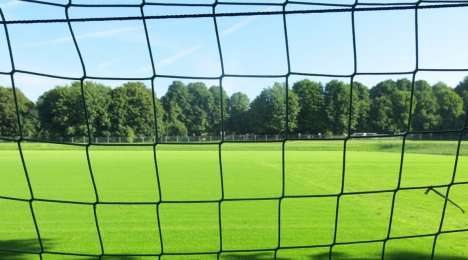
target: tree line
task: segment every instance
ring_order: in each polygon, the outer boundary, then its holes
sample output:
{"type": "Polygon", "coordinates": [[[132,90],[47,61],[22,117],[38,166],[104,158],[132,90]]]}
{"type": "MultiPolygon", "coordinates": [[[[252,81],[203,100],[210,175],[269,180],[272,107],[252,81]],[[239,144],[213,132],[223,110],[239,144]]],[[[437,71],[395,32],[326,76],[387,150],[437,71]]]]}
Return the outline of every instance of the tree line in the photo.
{"type": "MultiPolygon", "coordinates": [[[[51,137],[74,137],[87,136],[89,119],[89,130],[93,135],[102,137],[113,136],[129,137],[162,135],[187,136],[219,135],[223,122],[226,134],[279,134],[285,132],[287,116],[289,133],[333,135],[341,135],[347,132],[349,119],[352,130],[358,132],[387,133],[396,133],[405,131],[410,114],[409,110],[411,97],[412,82],[407,79],[381,81],[371,88],[355,81],[352,87],[343,81],[333,80],[325,84],[308,80],[302,80],[295,83],[288,90],[281,82],[265,88],[252,101],[245,93],[239,92],[229,95],[218,86],[207,86],[203,83],[197,82],[185,84],[179,80],[171,83],[164,97],[157,98],[149,88],[140,82],[128,82],[115,88],[90,81],[83,83],[83,89],[79,82],[75,82],[70,85],[58,86],[42,94],[36,102],[32,102],[18,88],[16,92],[17,109],[12,89],[0,86],[0,136],[17,136],[19,131],[16,114],[18,108],[24,136],[51,137]]],[[[468,107],[468,76],[453,89],[443,82],[430,85],[426,80],[415,81],[411,126],[413,130],[426,130],[457,129],[463,126],[465,112],[468,107]]]]}

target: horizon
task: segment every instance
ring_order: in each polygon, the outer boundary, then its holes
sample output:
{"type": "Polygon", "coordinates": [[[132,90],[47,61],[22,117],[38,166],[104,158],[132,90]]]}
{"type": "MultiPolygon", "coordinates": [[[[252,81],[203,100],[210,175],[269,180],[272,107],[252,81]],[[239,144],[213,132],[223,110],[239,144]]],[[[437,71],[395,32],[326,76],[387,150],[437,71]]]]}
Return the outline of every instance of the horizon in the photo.
{"type": "MultiPolygon", "coordinates": [[[[219,84],[211,84],[219,81],[207,81],[199,80],[191,81],[180,79],[176,79],[164,86],[166,91],[162,94],[156,93],[156,98],[161,99],[165,95],[168,88],[173,82],[178,81],[182,82],[186,87],[188,84],[199,83],[203,83],[208,89],[211,87],[219,87],[219,84]]],[[[142,83],[147,89],[151,91],[151,81],[118,81],[121,83],[112,85],[106,84],[110,81],[103,81],[90,79],[84,81],[103,85],[112,89],[120,87],[127,83],[142,83]]],[[[24,92],[23,88],[16,83],[16,88],[20,90],[31,102],[37,103],[40,97],[46,92],[52,89],[59,87],[70,87],[74,83],[80,81],[63,81],[65,84],[54,85],[38,95],[36,99],[32,99],[24,92]]],[[[259,93],[255,96],[250,96],[241,89],[231,93],[223,89],[226,93],[229,99],[233,94],[240,92],[247,95],[250,101],[253,101],[258,95],[262,91],[266,89],[270,88],[276,83],[282,84],[286,84],[285,82],[277,81],[272,81],[272,84],[262,87],[259,93]]],[[[357,80],[354,81],[354,83],[360,83],[369,89],[374,88],[378,84],[384,81],[389,80],[398,81],[396,80],[406,79],[410,81],[412,79],[404,78],[400,78],[396,77],[396,78],[383,79],[370,86],[363,83],[357,80]]],[[[319,83],[325,89],[326,84],[331,81],[335,80],[346,83],[348,86],[351,82],[340,79],[334,79],[336,78],[325,81],[320,81],[310,80],[313,82],[319,83]]],[[[303,80],[309,80],[311,79],[306,77],[296,81],[290,81],[289,86],[291,90],[295,83],[297,83],[303,80]]],[[[455,89],[456,85],[455,86],[451,86],[446,83],[442,81],[438,81],[434,83],[427,81],[432,87],[438,83],[443,83],[450,87],[450,88],[455,89]]],[[[11,88],[11,86],[4,85],[0,81],[0,87],[11,88]]],[[[415,83],[420,80],[426,80],[424,79],[416,79],[415,83]]],[[[468,72],[465,77],[468,78],[468,72]]],[[[156,90],[156,83],[155,88],[156,90]]]]}

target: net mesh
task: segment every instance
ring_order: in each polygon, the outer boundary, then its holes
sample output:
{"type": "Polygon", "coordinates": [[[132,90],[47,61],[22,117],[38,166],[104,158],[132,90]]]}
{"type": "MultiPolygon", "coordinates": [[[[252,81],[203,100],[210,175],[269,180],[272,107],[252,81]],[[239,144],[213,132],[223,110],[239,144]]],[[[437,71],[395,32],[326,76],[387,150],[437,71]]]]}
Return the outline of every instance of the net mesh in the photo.
{"type": "MultiPolygon", "coordinates": [[[[327,258],[334,258],[334,248],[340,245],[364,244],[379,242],[383,243],[381,255],[384,259],[387,242],[393,240],[408,239],[420,237],[433,237],[431,258],[435,257],[435,251],[439,236],[446,233],[468,232],[468,229],[442,230],[448,205],[452,204],[459,207],[456,203],[448,198],[454,184],[468,184],[455,181],[461,144],[466,128],[435,132],[457,135],[457,147],[451,181],[445,185],[418,187],[401,187],[403,165],[405,154],[405,145],[412,134],[423,134],[431,132],[411,132],[411,112],[404,134],[386,135],[380,137],[401,137],[403,141],[397,186],[395,189],[357,192],[345,192],[347,148],[350,140],[365,137],[353,136],[352,122],[353,100],[352,90],[356,76],[362,75],[412,75],[411,101],[414,99],[414,89],[417,73],[421,71],[468,71],[457,69],[423,69],[419,67],[418,11],[422,9],[454,8],[467,7],[468,1],[418,1],[413,3],[373,4],[356,2],[352,4],[312,3],[289,1],[278,4],[268,4],[282,7],[282,11],[273,11],[230,13],[218,13],[215,8],[221,4],[230,4],[220,1],[210,4],[148,3],[144,1],[140,4],[76,4],[71,1],[67,4],[61,4],[35,0],[30,0],[26,2],[63,7],[67,19],[31,20],[6,20],[4,14],[0,11],[8,45],[12,70],[2,74],[10,76],[15,99],[20,138],[1,138],[7,141],[13,141],[17,143],[31,198],[25,199],[4,196],[0,199],[28,202],[40,247],[39,251],[24,252],[42,257],[45,254],[97,257],[112,256],[118,257],[180,255],[216,255],[219,259],[223,253],[250,252],[272,252],[276,260],[279,250],[288,249],[324,248],[328,250],[327,258]],[[220,174],[221,199],[217,200],[191,201],[172,201],[165,199],[162,195],[157,166],[156,148],[162,143],[157,137],[153,144],[128,144],[136,146],[151,146],[153,149],[160,200],[156,202],[146,202],[137,204],[155,205],[158,212],[156,221],[160,240],[160,254],[112,254],[106,253],[96,209],[98,205],[121,205],[136,204],[130,202],[106,202],[100,198],[90,159],[90,148],[94,146],[104,146],[113,144],[93,143],[87,106],[83,85],[87,79],[122,80],[122,78],[89,77],[86,73],[86,68],[81,51],[72,26],[72,22],[109,21],[120,21],[124,20],[135,20],[143,23],[152,69],[153,76],[137,80],[151,80],[154,95],[154,79],[161,77],[218,80],[220,88],[221,112],[220,118],[224,120],[223,88],[223,78],[228,77],[258,77],[271,78],[284,77],[286,81],[286,115],[288,115],[289,104],[288,100],[289,78],[295,75],[349,77],[351,89],[349,101],[347,137],[332,140],[343,140],[343,163],[340,190],[337,194],[292,196],[285,193],[285,145],[290,135],[288,116],[286,116],[282,142],[282,173],[281,196],[266,198],[226,198],[223,180],[222,144],[235,141],[225,139],[224,123],[221,119],[221,140],[217,142],[220,174]],[[28,168],[23,155],[23,142],[28,141],[43,141],[26,138],[23,134],[17,98],[14,73],[21,73],[51,77],[58,76],[16,69],[8,29],[9,25],[18,24],[40,24],[43,23],[67,23],[75,47],[84,73],[81,78],[65,78],[79,81],[81,85],[81,99],[87,123],[88,137],[85,144],[57,143],[85,147],[88,166],[96,201],[91,203],[72,201],[51,200],[39,198],[35,195],[28,172],[28,168]],[[288,27],[286,21],[288,15],[314,13],[337,13],[339,12],[350,13],[352,30],[354,61],[354,72],[349,75],[333,75],[313,73],[300,73],[292,71],[289,52],[288,27]],[[212,18],[215,30],[222,74],[217,77],[183,77],[175,75],[159,75],[156,70],[152,47],[149,38],[147,24],[147,20],[170,19],[190,19],[199,17],[212,18]],[[282,15],[287,61],[287,73],[283,75],[236,75],[225,73],[222,47],[217,19],[221,17],[235,16],[268,16],[271,15],[282,15]],[[356,44],[355,13],[362,12],[391,11],[392,10],[410,10],[414,12],[416,53],[414,70],[401,72],[363,73],[357,71],[358,58],[356,54],[356,44]],[[34,202],[47,202],[61,204],[89,205],[93,207],[95,227],[99,238],[100,254],[91,254],[64,252],[54,252],[46,249],[33,205],[34,202]],[[205,252],[172,252],[165,247],[159,212],[162,204],[187,204],[217,203],[218,218],[219,249],[205,252]],[[277,246],[270,248],[229,250],[225,248],[223,241],[223,226],[222,213],[223,203],[231,201],[257,201],[264,200],[277,202],[277,246]],[[336,207],[332,242],[327,244],[313,244],[305,246],[285,246],[282,242],[282,203],[289,198],[313,198],[316,197],[330,197],[336,199],[336,207]],[[345,196],[355,196],[380,193],[392,193],[390,217],[386,236],[376,240],[341,242],[336,239],[340,223],[340,204],[345,196]],[[435,193],[444,200],[442,212],[437,232],[427,234],[392,237],[391,233],[397,193],[403,190],[424,190],[435,193]],[[142,16],[82,18],[70,18],[68,10],[72,7],[139,7],[142,16]],[[149,5],[204,7],[212,7],[212,13],[145,16],[144,7],[149,5]],[[287,11],[287,5],[296,3],[323,6],[319,9],[287,11]],[[440,192],[435,188],[446,188],[446,192],[440,192]]],[[[247,3],[235,3],[241,5],[264,5],[265,3],[249,2],[247,3]]],[[[157,124],[156,116],[158,112],[154,103],[154,124],[157,124]]],[[[154,127],[156,137],[160,136],[157,132],[158,127],[154,127]]],[[[410,112],[412,108],[414,102],[410,102],[410,112]]],[[[5,252],[15,250],[0,249],[5,252]]]]}

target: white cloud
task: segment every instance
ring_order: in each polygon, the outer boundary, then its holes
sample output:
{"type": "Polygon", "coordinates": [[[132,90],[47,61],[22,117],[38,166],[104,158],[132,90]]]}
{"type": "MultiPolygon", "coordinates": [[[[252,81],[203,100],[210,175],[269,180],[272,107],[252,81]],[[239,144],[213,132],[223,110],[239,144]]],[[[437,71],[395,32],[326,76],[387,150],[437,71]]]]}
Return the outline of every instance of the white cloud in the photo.
{"type": "Polygon", "coordinates": [[[107,60],[98,64],[97,67],[97,71],[99,71],[101,73],[106,72],[110,70],[114,64],[119,62],[119,59],[110,59],[112,60],[107,60]]]}
{"type": "MultiPolygon", "coordinates": [[[[258,17],[259,16],[247,16],[247,17],[234,24],[227,28],[222,31],[221,31],[220,35],[225,37],[231,34],[236,32],[250,24],[255,21],[258,17]]],[[[261,10],[261,12],[265,12],[272,11],[276,8],[272,6],[261,10]]]]}
{"type": "Polygon", "coordinates": [[[169,57],[162,59],[158,62],[159,68],[167,66],[173,64],[178,61],[190,55],[191,55],[199,50],[204,46],[200,45],[196,45],[194,46],[189,48],[183,49],[177,52],[173,55],[169,57]]]}
{"type": "MultiPolygon", "coordinates": [[[[79,40],[95,39],[116,36],[125,33],[139,31],[141,30],[143,34],[143,29],[139,27],[135,26],[129,26],[127,27],[122,27],[122,28],[106,30],[87,33],[76,35],[76,39],[79,40]]],[[[31,48],[43,46],[54,45],[72,42],[73,40],[71,36],[67,36],[63,37],[59,37],[54,39],[29,43],[21,46],[20,48],[31,48]]]]}
{"type": "MultiPolygon", "coordinates": [[[[159,68],[167,66],[173,64],[178,61],[188,56],[189,56],[198,51],[204,46],[200,45],[195,45],[195,46],[178,51],[177,53],[169,57],[163,59],[158,62],[159,68]]],[[[250,24],[255,20],[256,20],[257,16],[249,16],[227,28],[220,33],[221,36],[227,36],[231,34],[235,33],[244,27],[250,24]]],[[[272,11],[275,7],[271,7],[261,10],[263,11],[272,11]]]]}
{"type": "Polygon", "coordinates": [[[5,9],[13,9],[21,5],[22,3],[23,5],[23,2],[16,0],[10,0],[12,1],[7,1],[3,3],[0,4],[0,8],[5,9]]]}
{"type": "Polygon", "coordinates": [[[221,36],[225,36],[224,37],[236,32],[246,26],[253,22],[257,17],[255,16],[250,16],[242,20],[223,30],[220,34],[221,36]]]}

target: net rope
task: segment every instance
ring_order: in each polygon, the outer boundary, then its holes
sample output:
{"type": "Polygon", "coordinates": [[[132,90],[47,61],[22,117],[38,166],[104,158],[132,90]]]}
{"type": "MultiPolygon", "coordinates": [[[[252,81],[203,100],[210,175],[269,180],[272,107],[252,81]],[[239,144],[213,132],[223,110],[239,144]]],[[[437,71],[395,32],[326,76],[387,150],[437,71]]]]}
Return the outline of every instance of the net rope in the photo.
{"type": "Polygon", "coordinates": [[[409,114],[405,133],[384,135],[372,138],[399,137],[403,139],[397,185],[396,189],[350,192],[345,191],[347,147],[349,140],[366,137],[352,136],[353,88],[356,77],[362,75],[397,75],[412,74],[409,111],[412,111],[416,78],[416,73],[424,71],[468,71],[468,69],[452,69],[420,68],[419,63],[418,10],[425,9],[468,7],[468,1],[419,1],[412,3],[361,3],[357,0],[352,4],[340,4],[288,1],[280,3],[249,2],[239,3],[216,1],[212,4],[156,3],[143,1],[139,4],[75,4],[70,0],[68,4],[62,4],[36,0],[22,0],[26,2],[63,7],[66,19],[10,20],[6,20],[3,12],[0,7],[1,23],[4,28],[12,70],[8,72],[0,72],[0,75],[8,75],[11,81],[19,131],[19,138],[0,137],[1,141],[16,141],[30,194],[30,199],[0,196],[0,199],[28,202],[39,244],[39,251],[21,251],[0,249],[0,252],[18,252],[38,255],[41,260],[44,254],[96,257],[100,259],[106,256],[124,257],[178,255],[216,255],[219,260],[223,253],[271,252],[277,260],[279,250],[288,249],[328,248],[328,258],[333,259],[335,247],[341,245],[364,244],[378,242],[383,243],[381,257],[385,258],[386,243],[393,240],[427,237],[433,237],[431,260],[436,256],[436,246],[440,235],[450,233],[468,232],[468,229],[443,230],[448,204],[454,202],[448,199],[453,185],[468,184],[468,182],[455,182],[461,143],[466,132],[467,119],[463,128],[440,131],[411,131],[412,113],[409,114]],[[87,163],[96,202],[85,202],[47,199],[35,197],[23,152],[22,143],[27,142],[45,142],[40,140],[23,136],[22,125],[15,84],[15,73],[22,73],[32,75],[79,81],[81,88],[81,100],[85,115],[88,139],[86,143],[46,142],[85,147],[87,163]],[[152,146],[159,200],[154,202],[110,202],[101,200],[95,180],[89,151],[92,146],[111,146],[115,144],[93,143],[91,129],[84,88],[84,81],[89,80],[150,80],[153,97],[154,134],[157,140],[151,144],[125,144],[129,146],[152,146]],[[154,80],[157,78],[170,78],[208,80],[218,80],[220,88],[221,140],[217,143],[218,149],[221,196],[220,200],[165,200],[161,188],[159,177],[156,150],[160,143],[157,124],[157,113],[154,80]],[[281,142],[282,168],[281,196],[260,198],[226,198],[223,180],[222,143],[255,142],[225,140],[224,122],[223,81],[224,77],[277,78],[285,78],[286,100],[285,124],[281,142]],[[346,137],[331,139],[343,141],[342,163],[340,192],[336,194],[304,195],[287,195],[285,191],[285,145],[288,140],[302,140],[299,138],[289,139],[289,106],[288,93],[290,86],[290,77],[296,75],[350,78],[350,94],[346,137]],[[323,13],[337,13],[339,12],[350,13],[351,17],[353,53],[354,61],[352,74],[347,75],[294,72],[291,68],[287,20],[287,15],[294,14],[323,13]],[[142,22],[152,70],[152,77],[135,78],[98,77],[87,75],[85,63],[72,26],[73,22],[112,21],[123,20],[134,20],[142,22]],[[221,75],[214,77],[197,77],[174,75],[162,75],[157,73],[148,31],[147,20],[168,19],[193,19],[207,16],[212,19],[215,30],[219,60],[221,67],[221,75]],[[269,16],[282,15],[286,51],[287,73],[283,75],[251,75],[229,74],[225,72],[222,47],[217,19],[221,17],[254,16],[269,16]],[[358,61],[356,47],[357,42],[355,20],[355,12],[391,11],[391,10],[414,10],[415,54],[415,67],[413,71],[390,72],[357,72],[358,61]],[[8,28],[12,24],[39,24],[42,23],[67,23],[83,72],[82,77],[68,77],[16,69],[8,28]],[[97,205],[155,205],[157,212],[157,223],[160,246],[160,254],[106,254],[97,212],[97,205]],[[33,205],[34,202],[47,202],[63,204],[88,205],[93,207],[94,221],[99,241],[100,254],[92,254],[50,251],[46,249],[33,205]],[[218,203],[218,221],[219,249],[214,251],[200,252],[172,252],[165,249],[160,217],[160,205],[165,204],[191,204],[218,203]],[[419,187],[402,187],[401,184],[406,143],[411,134],[427,134],[425,133],[457,134],[457,147],[451,180],[448,184],[419,187]],[[232,250],[224,248],[223,238],[222,215],[223,201],[277,201],[277,240],[276,247],[269,248],[232,250]],[[282,242],[282,203],[287,198],[316,198],[318,197],[332,197],[336,199],[336,206],[332,242],[327,244],[313,244],[305,246],[284,246],[282,242]],[[380,193],[392,193],[391,208],[386,236],[380,239],[361,241],[341,242],[336,239],[340,223],[340,202],[344,196],[380,193]],[[397,192],[405,190],[419,190],[436,191],[435,188],[447,188],[445,193],[437,191],[438,195],[445,198],[437,232],[426,234],[395,236],[391,235],[397,192]],[[134,7],[140,9],[141,16],[83,18],[70,18],[68,10],[72,7],[134,7]],[[145,16],[144,7],[150,5],[175,6],[212,7],[212,13],[151,16],[145,16]],[[281,11],[245,12],[239,13],[216,13],[216,7],[221,4],[228,5],[274,5],[282,7],[281,11]],[[287,4],[298,4],[324,6],[324,9],[300,10],[286,11],[287,4]]]}

